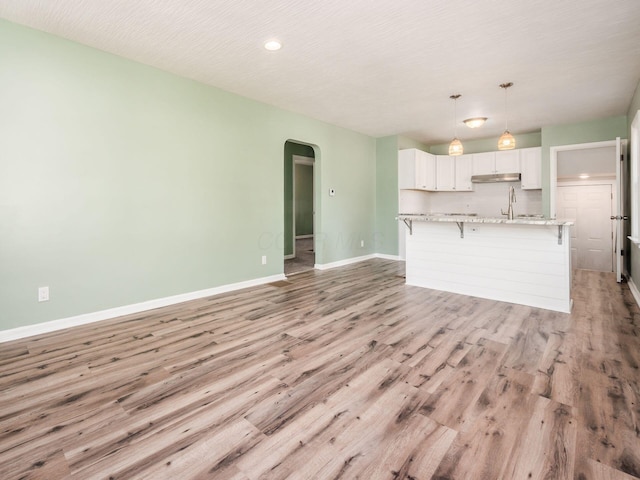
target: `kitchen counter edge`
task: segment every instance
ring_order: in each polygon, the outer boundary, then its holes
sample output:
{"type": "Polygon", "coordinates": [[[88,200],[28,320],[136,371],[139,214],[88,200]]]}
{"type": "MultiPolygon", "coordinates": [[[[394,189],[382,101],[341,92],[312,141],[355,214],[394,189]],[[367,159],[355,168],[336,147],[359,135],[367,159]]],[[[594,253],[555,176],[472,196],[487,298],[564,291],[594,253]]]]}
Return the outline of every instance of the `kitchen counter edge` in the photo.
{"type": "Polygon", "coordinates": [[[426,221],[424,222],[444,222],[467,223],[513,224],[518,225],[564,226],[572,226],[575,222],[571,220],[559,219],[533,218],[517,218],[510,220],[506,218],[494,217],[465,216],[463,215],[413,215],[401,214],[396,217],[397,220],[426,221]]]}

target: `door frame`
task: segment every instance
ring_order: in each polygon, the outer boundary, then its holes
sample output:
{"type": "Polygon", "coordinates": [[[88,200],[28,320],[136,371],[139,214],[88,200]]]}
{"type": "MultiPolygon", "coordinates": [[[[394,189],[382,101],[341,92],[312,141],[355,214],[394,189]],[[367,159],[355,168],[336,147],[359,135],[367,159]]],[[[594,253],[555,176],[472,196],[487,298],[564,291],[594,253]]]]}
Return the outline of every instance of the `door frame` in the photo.
{"type": "Polygon", "coordinates": [[[315,220],[316,202],[316,194],[315,190],[316,186],[315,177],[316,174],[315,169],[315,158],[298,155],[292,155],[293,163],[293,170],[292,174],[293,180],[292,225],[293,246],[292,255],[285,257],[288,258],[296,258],[296,198],[295,194],[296,190],[296,177],[295,173],[296,165],[303,165],[310,166],[312,170],[312,183],[314,191],[312,193],[312,200],[313,204],[312,209],[312,216],[313,232],[312,236],[313,240],[314,256],[315,254],[315,240],[316,224],[315,220]]]}
{"type": "MultiPolygon", "coordinates": [[[[556,199],[558,182],[557,173],[558,152],[562,151],[579,150],[607,147],[619,148],[621,153],[626,162],[627,140],[618,138],[612,140],[577,144],[554,146],[550,147],[550,190],[549,194],[550,202],[550,218],[557,218],[557,212],[556,199]]],[[[616,158],[616,176],[615,180],[616,200],[614,203],[615,216],[624,216],[624,204],[622,200],[624,193],[624,185],[623,183],[626,164],[621,165],[620,159],[616,158]]],[[[618,283],[622,280],[624,265],[622,258],[623,247],[621,247],[623,240],[618,233],[620,229],[615,227],[616,234],[615,251],[616,252],[615,271],[618,283]]]]}

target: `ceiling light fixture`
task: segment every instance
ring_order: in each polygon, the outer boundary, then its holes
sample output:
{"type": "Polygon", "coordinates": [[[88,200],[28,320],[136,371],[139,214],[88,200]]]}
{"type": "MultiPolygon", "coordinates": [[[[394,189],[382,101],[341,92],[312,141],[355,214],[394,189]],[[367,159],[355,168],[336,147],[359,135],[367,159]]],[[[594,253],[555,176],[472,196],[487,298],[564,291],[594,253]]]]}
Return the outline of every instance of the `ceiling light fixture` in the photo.
{"type": "Polygon", "coordinates": [[[477,128],[481,126],[486,122],[487,118],[488,117],[473,117],[475,118],[471,118],[464,120],[463,119],[463,123],[470,128],[477,128]]]}
{"type": "Polygon", "coordinates": [[[457,137],[457,110],[456,112],[457,99],[461,97],[461,94],[454,94],[449,97],[454,100],[454,137],[449,146],[448,152],[450,156],[457,156],[463,154],[463,147],[461,141],[457,137]]]}
{"type": "Polygon", "coordinates": [[[590,178],[590,175],[588,174],[580,174],[579,177],[581,179],[586,179],[590,178]]]}
{"type": "Polygon", "coordinates": [[[507,150],[514,149],[516,145],[515,139],[508,129],[507,118],[507,89],[514,85],[512,82],[509,82],[498,85],[505,90],[505,129],[504,133],[500,137],[498,143],[498,150],[507,150]]]}
{"type": "Polygon", "coordinates": [[[276,51],[280,49],[281,49],[282,45],[279,41],[275,40],[269,40],[264,44],[264,48],[270,51],[276,51]]]}

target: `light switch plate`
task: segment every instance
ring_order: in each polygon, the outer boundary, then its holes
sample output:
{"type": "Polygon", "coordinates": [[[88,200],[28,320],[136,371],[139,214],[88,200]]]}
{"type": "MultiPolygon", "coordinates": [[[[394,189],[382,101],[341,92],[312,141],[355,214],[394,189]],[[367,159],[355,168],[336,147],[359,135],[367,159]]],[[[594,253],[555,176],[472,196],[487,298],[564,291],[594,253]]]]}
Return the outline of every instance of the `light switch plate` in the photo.
{"type": "Polygon", "coordinates": [[[43,287],[39,287],[38,290],[38,301],[41,302],[48,301],[49,299],[49,289],[48,285],[43,287]]]}

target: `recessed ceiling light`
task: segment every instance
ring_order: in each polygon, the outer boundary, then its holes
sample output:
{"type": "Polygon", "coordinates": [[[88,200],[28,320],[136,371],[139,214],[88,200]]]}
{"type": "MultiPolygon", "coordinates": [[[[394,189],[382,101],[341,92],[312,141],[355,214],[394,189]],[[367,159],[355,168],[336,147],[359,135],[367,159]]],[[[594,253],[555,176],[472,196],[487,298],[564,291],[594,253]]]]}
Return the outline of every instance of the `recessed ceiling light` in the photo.
{"type": "Polygon", "coordinates": [[[279,41],[275,40],[269,40],[264,44],[264,48],[270,51],[276,51],[280,49],[281,49],[282,45],[279,41]]]}
{"type": "Polygon", "coordinates": [[[587,179],[591,177],[587,174],[580,174],[579,177],[581,179],[587,179]]]}
{"type": "Polygon", "coordinates": [[[481,126],[486,122],[487,118],[488,117],[473,117],[475,118],[470,118],[463,121],[463,123],[469,127],[470,128],[476,128],[481,126]]]}

